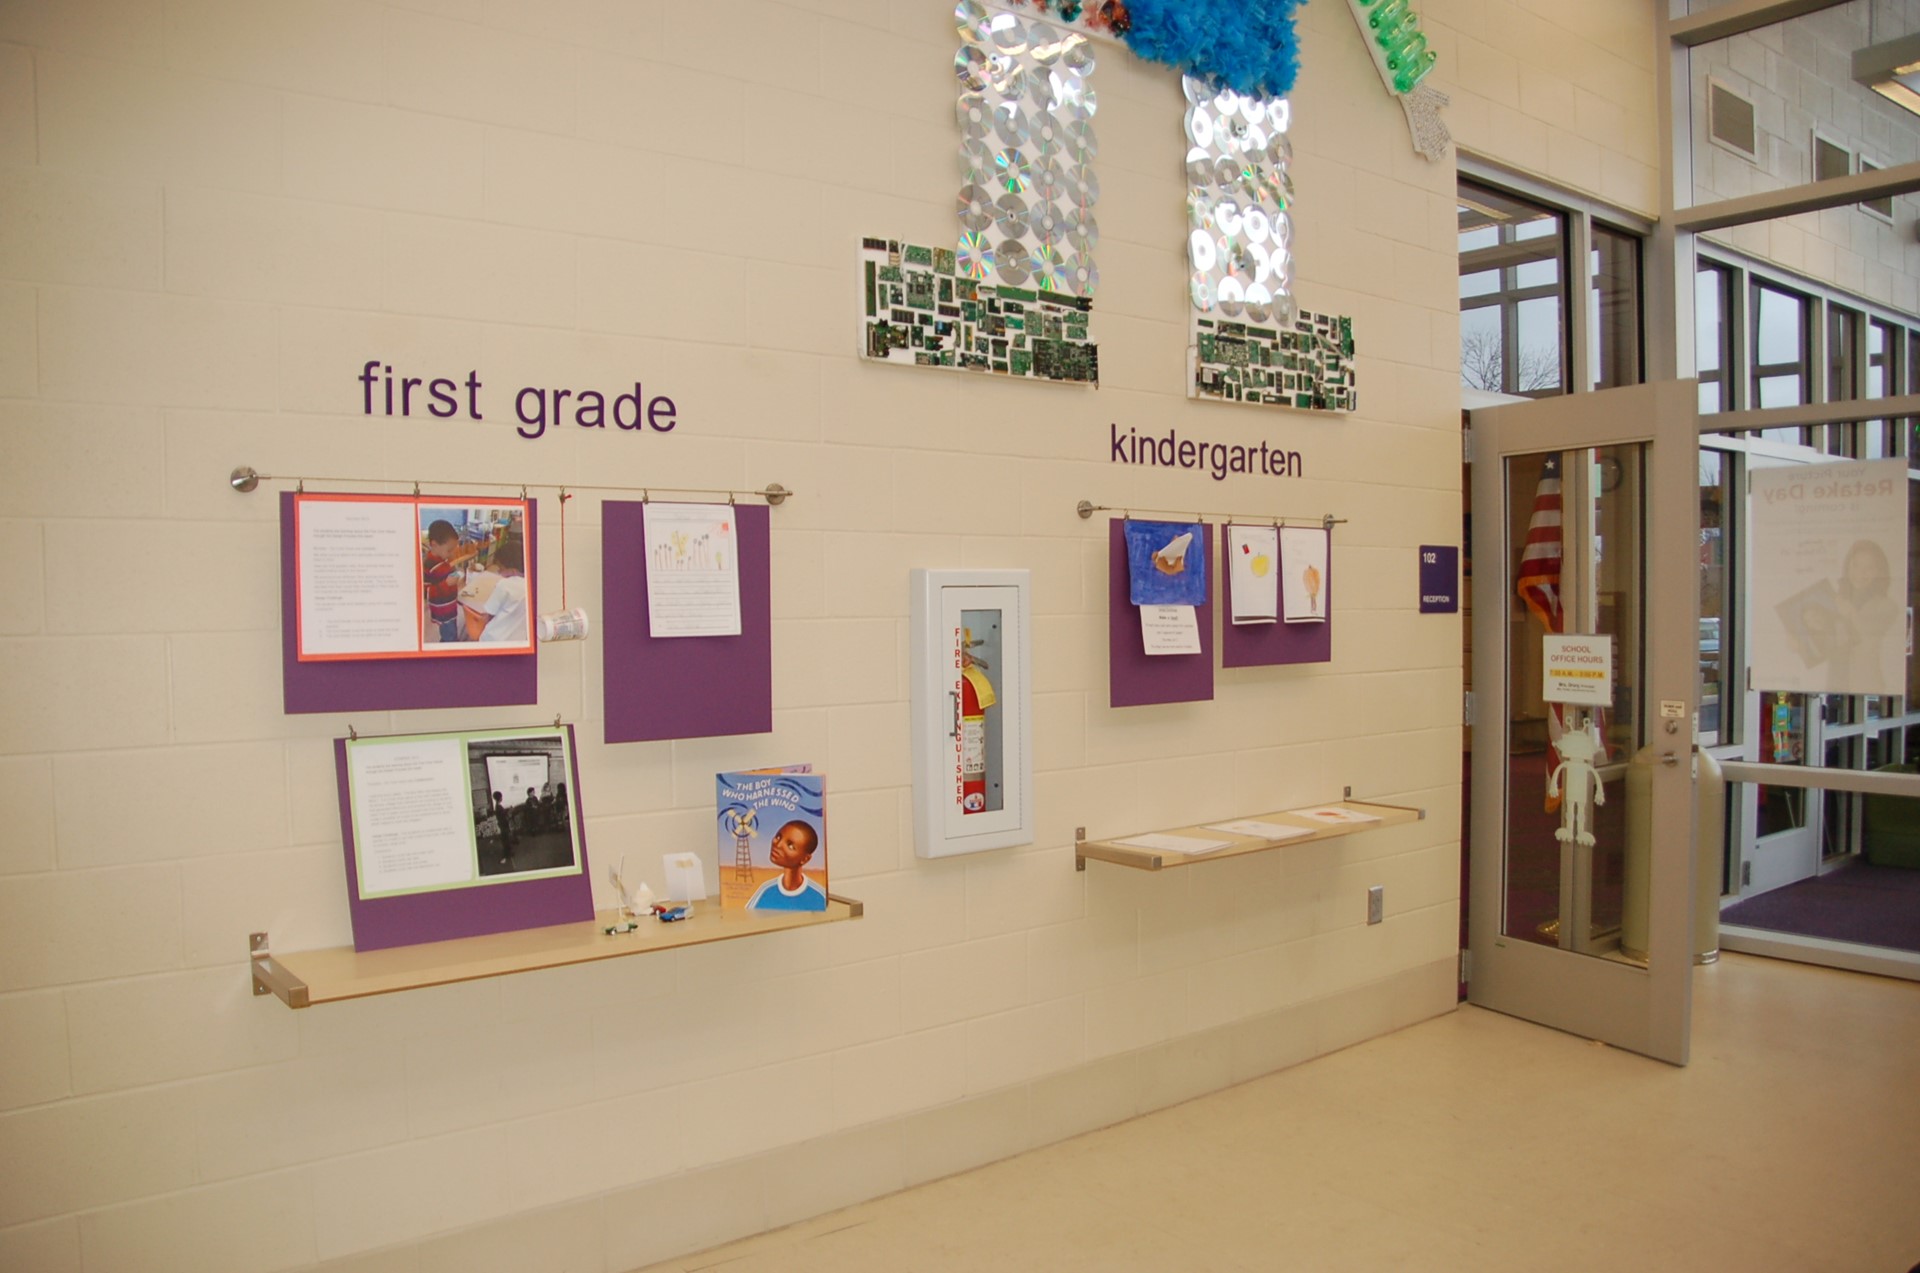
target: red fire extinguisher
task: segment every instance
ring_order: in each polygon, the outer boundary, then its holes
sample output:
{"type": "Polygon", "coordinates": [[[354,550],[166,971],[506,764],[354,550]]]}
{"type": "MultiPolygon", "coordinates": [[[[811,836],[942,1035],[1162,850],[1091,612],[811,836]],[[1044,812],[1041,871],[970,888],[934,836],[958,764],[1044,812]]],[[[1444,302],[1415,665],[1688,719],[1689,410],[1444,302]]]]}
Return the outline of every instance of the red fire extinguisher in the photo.
{"type": "Polygon", "coordinates": [[[963,630],[960,697],[961,717],[961,800],[963,814],[981,813],[986,809],[987,742],[985,712],[998,701],[992,685],[981,669],[985,666],[965,651],[973,644],[970,630],[963,630]]]}

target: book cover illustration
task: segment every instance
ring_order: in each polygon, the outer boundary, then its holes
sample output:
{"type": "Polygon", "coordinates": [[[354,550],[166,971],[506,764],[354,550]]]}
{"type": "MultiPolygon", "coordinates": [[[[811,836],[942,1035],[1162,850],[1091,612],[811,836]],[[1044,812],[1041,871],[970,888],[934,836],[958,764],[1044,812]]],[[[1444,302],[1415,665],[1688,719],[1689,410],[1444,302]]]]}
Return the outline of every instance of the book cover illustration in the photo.
{"type": "Polygon", "coordinates": [[[717,829],[721,909],[823,911],[827,908],[828,862],[824,808],[824,775],[812,773],[808,765],[717,774],[717,829]]]}

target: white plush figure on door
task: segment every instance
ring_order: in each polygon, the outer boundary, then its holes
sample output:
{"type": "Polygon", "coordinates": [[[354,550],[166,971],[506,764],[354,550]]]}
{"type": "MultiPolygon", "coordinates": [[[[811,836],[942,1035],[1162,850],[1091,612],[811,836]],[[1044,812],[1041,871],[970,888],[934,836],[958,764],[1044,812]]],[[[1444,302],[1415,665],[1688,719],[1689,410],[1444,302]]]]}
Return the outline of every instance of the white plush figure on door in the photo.
{"type": "Polygon", "coordinates": [[[1554,832],[1556,840],[1594,846],[1592,807],[1605,803],[1604,791],[1593,762],[1603,744],[1590,722],[1583,722],[1580,727],[1566,731],[1555,747],[1562,761],[1551,773],[1547,789],[1549,798],[1564,794],[1561,809],[1561,827],[1554,832]]]}

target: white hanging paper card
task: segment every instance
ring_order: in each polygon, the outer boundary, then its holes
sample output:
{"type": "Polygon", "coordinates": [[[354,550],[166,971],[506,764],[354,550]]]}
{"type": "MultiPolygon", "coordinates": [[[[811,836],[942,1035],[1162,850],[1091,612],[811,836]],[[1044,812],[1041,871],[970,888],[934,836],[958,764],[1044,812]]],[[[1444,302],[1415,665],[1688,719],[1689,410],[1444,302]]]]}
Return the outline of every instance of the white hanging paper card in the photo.
{"type": "Polygon", "coordinates": [[[1270,526],[1249,526],[1229,525],[1227,531],[1231,603],[1231,623],[1240,624],[1276,622],[1278,616],[1279,548],[1277,528],[1270,526]]]}
{"type": "Polygon", "coordinates": [[[1329,535],[1325,529],[1286,527],[1280,531],[1281,595],[1284,620],[1290,623],[1326,621],[1325,586],[1327,573],[1329,535]]]}
{"type": "Polygon", "coordinates": [[[1140,609],[1144,650],[1147,655],[1181,655],[1202,653],[1195,607],[1175,605],[1142,605],[1140,609]]]}
{"type": "Polygon", "coordinates": [[[650,637],[738,636],[741,632],[737,527],[732,505],[648,503],[644,506],[648,629],[650,637]]]}

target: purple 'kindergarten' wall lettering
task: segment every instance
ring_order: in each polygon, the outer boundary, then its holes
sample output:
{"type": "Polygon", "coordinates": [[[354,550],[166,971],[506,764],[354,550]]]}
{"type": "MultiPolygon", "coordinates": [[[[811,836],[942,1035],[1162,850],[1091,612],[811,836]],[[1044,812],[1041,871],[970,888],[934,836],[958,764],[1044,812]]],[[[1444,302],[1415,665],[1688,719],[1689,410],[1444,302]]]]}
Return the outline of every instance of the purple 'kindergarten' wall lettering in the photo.
{"type": "MultiPolygon", "coordinates": [[[[609,420],[618,431],[670,433],[677,425],[678,406],[672,398],[663,394],[647,395],[640,380],[635,380],[631,393],[619,392],[609,395],[599,390],[523,386],[513,396],[517,435],[531,441],[570,420],[578,427],[606,429],[609,420]]],[[[444,419],[463,413],[474,421],[485,420],[479,396],[484,385],[476,370],[469,370],[464,378],[396,375],[394,366],[377,358],[365,362],[359,376],[363,415],[413,417],[417,408],[421,414],[444,419]]]]}

